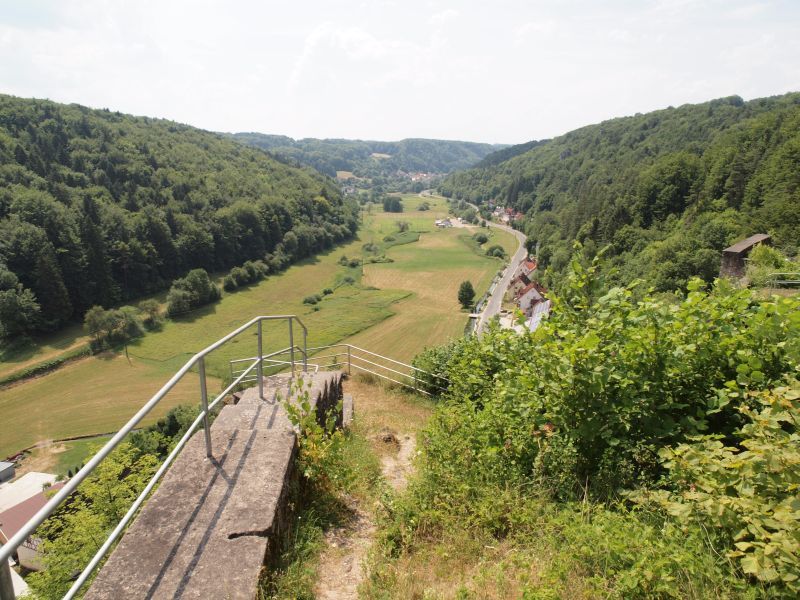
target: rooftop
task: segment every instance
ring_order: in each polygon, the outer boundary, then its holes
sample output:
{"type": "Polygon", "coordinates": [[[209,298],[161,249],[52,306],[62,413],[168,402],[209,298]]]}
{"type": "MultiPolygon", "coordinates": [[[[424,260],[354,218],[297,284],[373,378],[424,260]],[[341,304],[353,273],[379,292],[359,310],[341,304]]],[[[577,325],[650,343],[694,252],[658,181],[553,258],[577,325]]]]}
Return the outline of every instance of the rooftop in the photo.
{"type": "Polygon", "coordinates": [[[43,487],[48,484],[52,485],[56,480],[56,475],[45,473],[30,472],[20,477],[14,481],[0,484],[0,513],[42,492],[43,487]]]}
{"type": "MultiPolygon", "coordinates": [[[[0,540],[5,542],[18,532],[47,502],[49,498],[40,490],[37,494],[0,513],[0,540]]],[[[55,484],[50,489],[54,491],[59,489],[64,484],[55,484]]]]}
{"type": "Polygon", "coordinates": [[[754,246],[771,238],[771,236],[764,234],[755,234],[723,250],[724,253],[733,254],[739,254],[748,250],[754,246]]]}

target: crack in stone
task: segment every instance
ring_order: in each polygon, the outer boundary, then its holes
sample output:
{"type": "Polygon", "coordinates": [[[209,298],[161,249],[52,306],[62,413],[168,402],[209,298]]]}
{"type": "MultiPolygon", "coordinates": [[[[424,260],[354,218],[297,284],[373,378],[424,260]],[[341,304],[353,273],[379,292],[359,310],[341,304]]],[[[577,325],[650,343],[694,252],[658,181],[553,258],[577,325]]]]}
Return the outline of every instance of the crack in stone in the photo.
{"type": "Polygon", "coordinates": [[[265,529],[261,530],[257,530],[238,532],[232,533],[227,536],[229,540],[230,540],[242,537],[263,537],[265,538],[270,536],[272,531],[272,527],[265,529]]]}

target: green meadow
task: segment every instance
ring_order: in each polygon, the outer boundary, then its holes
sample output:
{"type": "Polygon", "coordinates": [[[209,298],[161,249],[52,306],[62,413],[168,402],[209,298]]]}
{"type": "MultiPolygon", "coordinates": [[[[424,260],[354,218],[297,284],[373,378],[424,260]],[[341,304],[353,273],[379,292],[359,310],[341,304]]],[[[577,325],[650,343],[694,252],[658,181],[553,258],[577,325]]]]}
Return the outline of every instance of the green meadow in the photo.
{"type": "MultiPolygon", "coordinates": [[[[74,361],[45,375],[30,379],[0,390],[0,414],[15,427],[6,430],[0,441],[0,458],[42,441],[116,430],[194,354],[257,315],[295,314],[307,325],[309,347],[347,341],[402,360],[409,360],[421,349],[463,334],[467,314],[459,309],[455,294],[461,281],[469,278],[481,295],[502,263],[484,256],[471,238],[476,228],[437,230],[433,221],[448,214],[444,199],[404,196],[405,213],[384,213],[377,205],[363,212],[363,225],[356,240],[298,264],[259,283],[228,293],[217,303],[165,323],[161,331],[149,333],[128,346],[129,353],[113,352],[74,361]],[[352,268],[338,264],[341,256],[354,257],[385,256],[395,262],[375,263],[352,268]],[[302,303],[305,297],[321,293],[326,287],[335,290],[313,306],[302,303]],[[431,203],[431,211],[415,210],[423,200],[431,203]],[[408,232],[399,232],[397,221],[409,222],[408,232]],[[364,250],[366,244],[375,244],[373,251],[364,250]],[[348,276],[354,283],[343,282],[348,276]]],[[[229,360],[254,356],[257,349],[256,329],[243,333],[208,357],[209,391],[219,391],[230,372],[229,360]]],[[[197,374],[189,373],[142,424],[151,423],[175,405],[199,400],[197,374]]],[[[264,324],[264,352],[288,347],[288,328],[285,322],[264,324]]],[[[513,250],[515,242],[511,235],[493,230],[488,245],[498,243],[513,250]]],[[[29,363],[38,356],[51,356],[58,347],[53,343],[28,354],[29,363]]],[[[76,328],[64,333],[60,344],[77,343],[83,332],[76,328]]],[[[295,325],[295,343],[302,344],[302,331],[295,325]]]]}

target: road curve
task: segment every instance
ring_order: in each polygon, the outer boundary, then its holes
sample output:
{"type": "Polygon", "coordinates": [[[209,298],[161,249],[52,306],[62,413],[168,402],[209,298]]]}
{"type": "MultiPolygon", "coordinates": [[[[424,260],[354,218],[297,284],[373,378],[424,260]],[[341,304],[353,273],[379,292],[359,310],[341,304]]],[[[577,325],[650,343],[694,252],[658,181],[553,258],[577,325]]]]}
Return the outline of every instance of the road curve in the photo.
{"type": "MultiPolygon", "coordinates": [[[[479,334],[485,329],[491,319],[500,312],[502,305],[503,298],[511,282],[512,277],[521,263],[526,259],[528,254],[525,244],[527,238],[523,233],[508,226],[488,221],[486,222],[490,226],[508,232],[515,236],[519,243],[517,250],[510,260],[501,278],[488,299],[479,317],[475,332],[479,334]]],[[[472,206],[478,210],[477,206],[470,204],[472,206]]]]}

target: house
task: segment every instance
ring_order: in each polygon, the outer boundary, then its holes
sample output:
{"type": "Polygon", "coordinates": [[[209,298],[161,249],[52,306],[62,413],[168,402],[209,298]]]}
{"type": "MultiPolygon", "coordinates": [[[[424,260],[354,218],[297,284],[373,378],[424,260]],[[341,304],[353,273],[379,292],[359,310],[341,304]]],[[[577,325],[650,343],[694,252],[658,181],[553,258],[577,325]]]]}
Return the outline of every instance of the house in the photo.
{"type": "MultiPolygon", "coordinates": [[[[43,490],[7,509],[0,513],[0,545],[5,544],[48,502],[49,498],[43,490]]],[[[30,536],[16,551],[18,563],[24,568],[32,570],[41,570],[38,550],[41,540],[34,536],[30,536]]],[[[55,484],[48,489],[52,492],[61,488],[64,484],[55,484]]]]}
{"type": "Polygon", "coordinates": [[[753,248],[762,243],[771,244],[771,236],[764,234],[755,234],[723,250],[720,271],[720,277],[726,277],[739,278],[744,276],[746,269],[746,259],[753,248]]]}
{"type": "Polygon", "coordinates": [[[508,290],[508,296],[515,299],[517,295],[520,291],[531,283],[531,281],[525,272],[519,272],[512,280],[509,285],[508,290]]]}
{"type": "Polygon", "coordinates": [[[453,227],[453,225],[449,218],[444,218],[446,219],[439,220],[435,220],[435,226],[438,227],[442,228],[453,227]]]}
{"type": "Polygon", "coordinates": [[[523,274],[529,277],[535,271],[538,266],[536,260],[528,258],[522,262],[517,269],[516,276],[523,274]]]}
{"type": "Polygon", "coordinates": [[[6,462],[0,462],[0,483],[13,479],[15,475],[15,467],[14,463],[6,462]]]}
{"type": "Polygon", "coordinates": [[[535,305],[545,301],[544,297],[540,291],[541,286],[533,282],[520,290],[516,296],[516,302],[521,311],[528,317],[532,316],[533,310],[535,305]]]}

